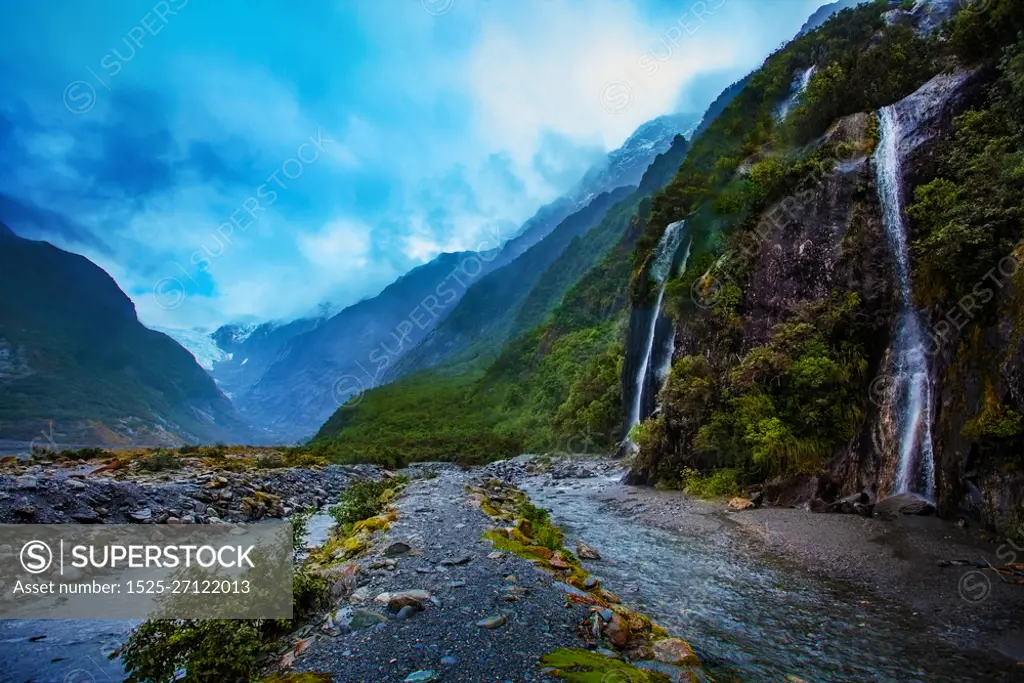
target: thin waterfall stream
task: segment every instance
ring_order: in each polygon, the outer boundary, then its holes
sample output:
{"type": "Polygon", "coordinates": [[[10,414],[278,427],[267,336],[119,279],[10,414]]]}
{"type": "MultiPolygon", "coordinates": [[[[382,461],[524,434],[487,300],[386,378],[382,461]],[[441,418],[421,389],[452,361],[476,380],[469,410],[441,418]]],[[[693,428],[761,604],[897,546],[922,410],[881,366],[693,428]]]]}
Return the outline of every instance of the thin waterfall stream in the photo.
{"type": "Polygon", "coordinates": [[[884,227],[894,260],[900,304],[889,372],[892,379],[891,387],[895,427],[899,446],[898,463],[892,487],[894,493],[912,492],[921,494],[929,500],[934,500],[935,478],[931,428],[932,408],[932,392],[925,338],[920,315],[913,302],[912,293],[911,264],[902,203],[902,173],[899,146],[902,133],[897,111],[892,107],[885,107],[878,112],[881,137],[874,158],[879,199],[883,210],[884,227]]]}
{"type": "Polygon", "coordinates": [[[642,359],[637,367],[633,380],[633,393],[628,422],[629,430],[642,420],[644,394],[648,381],[648,377],[656,336],[656,329],[660,316],[666,287],[672,273],[674,261],[682,239],[685,221],[677,221],[667,226],[659,242],[651,268],[650,277],[659,284],[659,290],[645,335],[642,359]]]}

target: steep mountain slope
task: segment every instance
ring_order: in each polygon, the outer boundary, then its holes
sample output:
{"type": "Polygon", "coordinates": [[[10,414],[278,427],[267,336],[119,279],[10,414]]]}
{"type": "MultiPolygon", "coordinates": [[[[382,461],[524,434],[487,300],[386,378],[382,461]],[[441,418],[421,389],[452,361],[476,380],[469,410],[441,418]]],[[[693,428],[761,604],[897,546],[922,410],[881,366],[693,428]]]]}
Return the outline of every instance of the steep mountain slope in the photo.
{"type": "Polygon", "coordinates": [[[589,232],[605,215],[609,208],[631,193],[632,188],[627,187],[600,194],[589,204],[560,223],[550,234],[507,265],[488,274],[473,285],[448,317],[442,322],[395,367],[394,377],[445,362],[465,361],[495,353],[507,339],[518,310],[538,279],[561,254],[571,241],[589,232]]]}
{"type": "Polygon", "coordinates": [[[50,434],[49,422],[53,422],[53,440],[68,443],[143,443],[210,442],[218,440],[249,441],[253,435],[227,399],[187,351],[166,335],[146,328],[138,322],[133,304],[104,271],[81,256],[67,253],[49,244],[22,239],[0,223],[0,439],[31,440],[50,434]]]}
{"type": "Polygon", "coordinates": [[[400,405],[404,415],[392,438],[364,451],[384,459],[447,457],[473,461],[534,449],[605,450],[622,437],[635,395],[623,400],[638,376],[648,389],[633,436],[639,448],[632,479],[728,494],[764,480],[765,497],[785,503],[808,501],[818,507],[840,495],[861,492],[870,499],[899,494],[933,500],[941,514],[974,516],[989,526],[1020,536],[1024,514],[1024,433],[1023,268],[1024,193],[1020,172],[1024,151],[1024,44],[1019,43],[1024,17],[1013,0],[998,0],[967,8],[942,0],[914,4],[880,1],[845,10],[769,57],[696,138],[674,180],[638,209],[621,241],[567,293],[547,322],[508,344],[487,371],[464,374],[425,372],[367,396],[359,406],[336,413],[321,431],[313,447],[340,456],[367,444],[369,419],[400,405]],[[776,116],[779,103],[791,96],[793,79],[813,66],[814,72],[785,119],[776,116]],[[674,266],[664,273],[665,236],[672,232],[681,237],[674,266]],[[648,311],[646,327],[668,334],[634,334],[626,313],[648,311]],[[649,372],[654,352],[664,359],[663,374],[649,372]],[[471,415],[439,406],[473,406],[471,415]],[[493,441],[473,442],[473,430],[493,441]]]}
{"type": "Polygon", "coordinates": [[[529,266],[516,266],[524,278],[501,295],[521,299],[529,289],[528,283],[540,275],[550,260],[561,252],[566,242],[593,225],[611,202],[621,197],[618,187],[637,182],[653,159],[668,148],[679,129],[693,128],[695,115],[677,114],[660,117],[640,127],[621,147],[588,172],[575,189],[542,208],[512,237],[498,247],[499,236],[480,244],[481,253],[444,254],[404,276],[377,296],[345,309],[328,320],[313,318],[282,325],[265,324],[239,343],[232,341],[238,330],[226,329],[213,334],[220,348],[232,357],[214,364],[212,374],[249,420],[290,443],[310,436],[342,402],[397,375],[394,365],[442,320],[451,313],[466,292],[530,250],[529,266]]]}
{"type": "Polygon", "coordinates": [[[314,330],[325,322],[326,318],[304,318],[281,324],[271,322],[248,326],[224,325],[208,336],[224,356],[212,365],[211,374],[225,393],[232,398],[243,396],[257,383],[272,363],[276,361],[281,350],[288,342],[298,336],[314,330]]]}
{"type": "MultiPolygon", "coordinates": [[[[942,514],[974,517],[999,530],[1020,534],[1024,492],[1021,462],[1024,360],[1017,331],[1024,312],[1020,275],[1024,199],[1019,178],[1024,139],[1021,29],[1024,19],[1015,3],[1002,0],[961,11],[955,3],[869,4],[832,20],[771,59],[724,115],[733,117],[733,146],[724,136],[702,169],[694,153],[656,207],[637,259],[645,263],[672,216],[684,210],[695,245],[689,270],[675,282],[665,305],[675,324],[673,368],[660,394],[660,410],[634,432],[640,448],[633,479],[695,486],[706,476],[722,491],[767,479],[766,498],[789,504],[808,500],[816,507],[845,494],[862,492],[870,501],[897,494],[933,500],[942,514]],[[813,64],[820,68],[795,111],[770,134],[758,133],[766,115],[763,103],[777,101],[793,74],[813,64]],[[955,18],[936,36],[939,19],[955,12],[955,18]],[[736,160],[717,174],[722,156],[736,160]]],[[[635,300],[649,304],[654,291],[642,273],[632,280],[635,300]]]]}
{"type": "Polygon", "coordinates": [[[440,323],[432,333],[403,359],[391,374],[392,378],[445,363],[455,363],[477,358],[493,358],[508,339],[517,336],[542,321],[565,292],[622,234],[638,203],[670,178],[685,153],[686,140],[679,133],[692,132],[698,118],[692,114],[677,114],[660,117],[641,126],[621,148],[610,154],[608,166],[588,174],[580,187],[591,188],[617,181],[629,181],[632,192],[622,189],[595,197],[591,203],[565,220],[546,238],[525,252],[509,265],[495,270],[474,285],[448,318],[440,323]],[[666,146],[665,139],[668,131],[675,131],[666,146]],[[538,290],[535,286],[543,276],[544,282],[538,290]]]}
{"type": "Polygon", "coordinates": [[[475,279],[479,278],[496,256],[496,252],[464,252],[444,254],[404,275],[375,297],[360,302],[286,341],[278,347],[271,362],[246,392],[236,395],[234,400],[242,414],[251,421],[287,442],[301,441],[309,437],[328,416],[350,397],[382,382],[385,370],[417,343],[451,308],[475,279]]]}

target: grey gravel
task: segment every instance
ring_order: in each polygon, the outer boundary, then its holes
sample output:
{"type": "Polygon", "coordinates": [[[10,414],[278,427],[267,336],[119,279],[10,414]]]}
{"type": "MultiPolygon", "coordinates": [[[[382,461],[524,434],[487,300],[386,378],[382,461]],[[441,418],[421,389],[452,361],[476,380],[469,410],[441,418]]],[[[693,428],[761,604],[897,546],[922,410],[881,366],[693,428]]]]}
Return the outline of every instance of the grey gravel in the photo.
{"type": "MultiPolygon", "coordinates": [[[[393,619],[369,631],[359,631],[333,637],[319,633],[310,647],[297,658],[294,670],[330,672],[335,682],[402,682],[418,672],[432,672],[445,682],[555,681],[540,673],[539,656],[560,647],[581,647],[574,631],[587,615],[587,608],[567,605],[564,591],[549,576],[523,559],[508,554],[495,561],[486,557],[492,550],[490,543],[480,537],[492,522],[484,513],[469,506],[464,487],[473,480],[471,475],[454,468],[445,468],[437,478],[413,481],[396,503],[399,518],[376,547],[359,560],[364,569],[377,560],[384,548],[401,539],[415,550],[398,558],[396,570],[365,570],[360,573],[372,596],[415,589],[427,590],[440,604],[424,603],[424,610],[402,620],[393,619]],[[505,601],[511,573],[528,594],[518,601],[505,601]],[[494,617],[505,620],[496,628],[479,627],[477,623],[494,617]],[[436,571],[425,575],[416,570],[432,566],[436,571]]],[[[384,612],[383,604],[371,602],[364,606],[384,612]]]]}

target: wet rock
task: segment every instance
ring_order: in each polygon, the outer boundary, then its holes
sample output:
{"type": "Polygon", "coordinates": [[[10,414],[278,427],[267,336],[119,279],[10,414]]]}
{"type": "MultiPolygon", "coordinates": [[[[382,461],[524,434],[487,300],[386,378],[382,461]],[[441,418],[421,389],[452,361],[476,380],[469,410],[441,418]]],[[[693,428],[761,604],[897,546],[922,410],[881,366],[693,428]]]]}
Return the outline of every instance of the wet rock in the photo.
{"type": "Polygon", "coordinates": [[[153,517],[152,509],[147,508],[140,508],[142,509],[135,510],[128,513],[128,517],[135,522],[143,523],[151,521],[153,517]]]}
{"type": "MultiPolygon", "coordinates": [[[[864,491],[848,496],[826,505],[825,512],[847,514],[864,514],[865,509],[873,509],[870,495],[864,491]]],[[[870,514],[865,516],[871,516],[870,514]]]]}
{"type": "Polygon", "coordinates": [[[409,674],[404,680],[405,683],[421,683],[425,682],[438,681],[439,679],[438,675],[432,670],[418,670],[409,674]]]}
{"type": "Polygon", "coordinates": [[[380,603],[390,606],[396,604],[400,607],[407,604],[420,603],[433,600],[431,594],[425,590],[405,590],[407,591],[389,592],[385,592],[376,596],[375,600],[380,603]]]}
{"type": "Polygon", "coordinates": [[[667,638],[655,642],[652,647],[654,657],[657,661],[673,665],[692,664],[699,664],[699,659],[688,643],[680,639],[674,638],[667,638]]]}
{"type": "Polygon", "coordinates": [[[584,580],[584,587],[588,590],[592,590],[600,586],[600,581],[591,575],[584,580]]]}
{"type": "Polygon", "coordinates": [[[549,562],[552,567],[559,570],[566,570],[570,569],[570,565],[564,559],[560,552],[555,552],[552,556],[549,562]]]}
{"type": "Polygon", "coordinates": [[[363,630],[387,622],[387,618],[371,610],[357,609],[352,612],[348,625],[352,630],[363,630]]]}
{"type": "Polygon", "coordinates": [[[396,616],[396,620],[405,620],[410,618],[420,611],[422,609],[417,605],[410,604],[403,607],[399,610],[396,616]]]}
{"type": "Polygon", "coordinates": [[[31,476],[22,476],[15,479],[15,488],[19,490],[34,490],[38,488],[38,478],[31,476]]]}
{"type": "Polygon", "coordinates": [[[602,560],[600,553],[595,549],[586,544],[582,540],[577,540],[576,545],[576,555],[582,559],[595,560],[602,560]]]}
{"type": "Polygon", "coordinates": [[[875,506],[875,511],[884,519],[894,519],[899,515],[912,515],[927,516],[935,513],[935,506],[920,496],[912,493],[902,493],[881,500],[875,506]]]}
{"type": "Polygon", "coordinates": [[[611,619],[606,622],[603,626],[603,634],[615,648],[621,649],[626,647],[631,639],[631,633],[628,625],[625,620],[621,615],[614,613],[611,619]]]}
{"type": "Polygon", "coordinates": [[[443,566],[458,566],[463,565],[469,562],[473,559],[473,555],[466,554],[451,558],[446,558],[439,563],[443,566]]]}
{"type": "Polygon", "coordinates": [[[401,542],[396,542],[389,545],[383,552],[384,555],[391,557],[405,554],[411,551],[412,548],[407,543],[401,542]]]}
{"type": "Polygon", "coordinates": [[[69,515],[76,522],[83,524],[100,523],[100,515],[94,510],[90,508],[85,508],[87,509],[74,512],[69,515]]]}
{"type": "Polygon", "coordinates": [[[490,617],[475,622],[478,627],[489,629],[495,629],[501,627],[506,623],[507,619],[504,615],[500,615],[496,616],[490,617]]]}

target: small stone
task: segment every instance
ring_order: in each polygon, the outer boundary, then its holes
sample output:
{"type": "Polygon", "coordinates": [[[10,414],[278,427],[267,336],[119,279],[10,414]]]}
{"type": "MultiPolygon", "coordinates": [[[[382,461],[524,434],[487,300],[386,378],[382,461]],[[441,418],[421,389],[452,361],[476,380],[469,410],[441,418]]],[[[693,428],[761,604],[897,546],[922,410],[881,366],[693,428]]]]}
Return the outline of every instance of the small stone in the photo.
{"type": "Polygon", "coordinates": [[[417,605],[410,604],[401,608],[396,615],[396,620],[405,620],[412,617],[422,609],[417,605]]]}
{"type": "Polygon", "coordinates": [[[755,507],[755,505],[750,499],[739,497],[734,497],[728,501],[728,506],[731,510],[740,511],[746,510],[755,507]]]}
{"type": "Polygon", "coordinates": [[[437,674],[432,670],[418,670],[411,673],[404,679],[405,683],[419,683],[435,681],[439,680],[437,674]]]}
{"type": "Polygon", "coordinates": [[[471,555],[464,555],[453,558],[446,558],[439,563],[443,566],[459,566],[465,564],[469,562],[473,559],[471,555]]]}
{"type": "Polygon", "coordinates": [[[695,664],[699,663],[699,659],[687,642],[677,638],[667,638],[654,642],[652,647],[655,659],[661,662],[674,665],[689,664],[695,664]]]}
{"type": "Polygon", "coordinates": [[[499,615],[497,616],[489,617],[476,622],[477,627],[489,629],[495,629],[500,627],[506,623],[507,619],[504,615],[499,615]]]}
{"type": "Polygon", "coordinates": [[[176,517],[170,516],[172,517],[168,517],[165,523],[169,525],[178,525],[182,524],[182,520],[176,517]]]}
{"type": "Polygon", "coordinates": [[[395,542],[388,546],[383,552],[385,556],[392,556],[401,555],[409,552],[412,548],[408,544],[401,542],[395,542]]]}
{"type": "Polygon", "coordinates": [[[453,656],[446,656],[441,658],[440,662],[448,667],[457,663],[457,659],[453,656]]]}
{"type": "Polygon", "coordinates": [[[599,580],[594,577],[590,576],[584,580],[584,588],[588,590],[592,590],[598,587],[600,583],[599,580]]]}
{"type": "Polygon", "coordinates": [[[72,479],[70,478],[66,480],[66,486],[70,489],[74,491],[80,491],[86,489],[87,485],[83,482],[77,479],[72,479]]]}
{"type": "Polygon", "coordinates": [[[549,561],[551,566],[555,569],[562,570],[566,570],[570,569],[570,565],[566,562],[560,552],[553,555],[549,561]]]}
{"type": "Polygon", "coordinates": [[[233,497],[233,491],[226,489],[221,492],[219,496],[221,500],[230,501],[233,497]]]}
{"type": "Polygon", "coordinates": [[[505,558],[505,552],[496,551],[488,554],[487,558],[493,560],[499,560],[505,558]]]}
{"type": "Polygon", "coordinates": [[[631,635],[629,627],[625,620],[619,614],[615,613],[609,621],[604,624],[604,634],[614,647],[621,649],[627,646],[631,639],[631,635]]]}
{"type": "Polygon", "coordinates": [[[37,478],[30,476],[22,476],[15,479],[15,488],[22,490],[35,490],[38,486],[38,482],[37,478]]]}
{"type": "Polygon", "coordinates": [[[152,511],[148,508],[143,508],[128,513],[129,518],[137,522],[146,522],[152,520],[152,511]]]}
{"type": "Polygon", "coordinates": [[[13,509],[15,515],[22,518],[29,519],[34,518],[36,514],[36,511],[34,507],[30,505],[23,505],[13,509]]]}
{"type": "Polygon", "coordinates": [[[355,609],[348,624],[352,630],[359,630],[369,628],[387,622],[387,618],[373,611],[361,609],[355,609]]]}
{"type": "Polygon", "coordinates": [[[70,514],[70,517],[75,521],[82,524],[98,523],[100,520],[99,514],[94,510],[90,508],[86,508],[85,510],[77,511],[70,514]]]}
{"type": "Polygon", "coordinates": [[[614,615],[614,612],[610,609],[600,609],[597,613],[602,620],[606,622],[610,621],[614,615]]]}
{"type": "Polygon", "coordinates": [[[577,552],[576,554],[582,559],[595,560],[602,560],[601,556],[598,551],[579,540],[577,540],[576,546],[577,552]]]}

